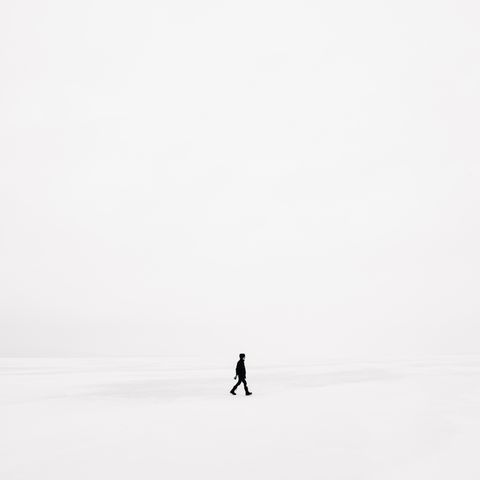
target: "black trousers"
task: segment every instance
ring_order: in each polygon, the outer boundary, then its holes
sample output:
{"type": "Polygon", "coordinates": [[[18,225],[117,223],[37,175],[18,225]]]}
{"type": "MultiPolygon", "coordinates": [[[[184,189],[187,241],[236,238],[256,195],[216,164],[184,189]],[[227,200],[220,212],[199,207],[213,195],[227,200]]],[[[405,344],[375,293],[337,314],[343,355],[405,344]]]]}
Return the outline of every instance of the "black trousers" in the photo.
{"type": "Polygon", "coordinates": [[[232,391],[235,391],[238,386],[242,383],[243,383],[245,391],[246,394],[248,391],[248,389],[246,379],[245,377],[238,377],[238,381],[232,389],[232,391]]]}

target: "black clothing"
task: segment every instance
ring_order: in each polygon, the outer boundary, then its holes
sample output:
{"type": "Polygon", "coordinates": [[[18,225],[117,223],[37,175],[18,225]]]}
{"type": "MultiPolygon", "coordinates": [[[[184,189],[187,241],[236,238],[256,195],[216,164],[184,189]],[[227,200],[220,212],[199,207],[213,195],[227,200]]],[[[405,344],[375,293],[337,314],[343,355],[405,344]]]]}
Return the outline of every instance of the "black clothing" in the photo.
{"type": "Polygon", "coordinates": [[[246,378],[246,371],[245,364],[243,359],[242,359],[238,361],[236,367],[236,375],[240,378],[246,378]]]}
{"type": "Polygon", "coordinates": [[[238,381],[233,388],[232,387],[231,393],[234,393],[237,387],[242,383],[243,383],[246,395],[248,393],[249,393],[246,380],[245,377],[238,376],[238,381]]]}

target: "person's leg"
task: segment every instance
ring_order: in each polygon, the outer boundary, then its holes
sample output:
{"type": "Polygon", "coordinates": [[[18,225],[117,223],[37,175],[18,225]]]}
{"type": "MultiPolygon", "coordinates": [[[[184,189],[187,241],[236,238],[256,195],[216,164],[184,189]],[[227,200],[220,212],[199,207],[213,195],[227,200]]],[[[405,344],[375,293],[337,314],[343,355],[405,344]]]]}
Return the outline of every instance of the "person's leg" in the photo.
{"type": "Polygon", "coordinates": [[[231,393],[234,393],[236,389],[240,384],[242,380],[239,377],[238,380],[236,384],[234,386],[231,391],[231,393]]]}
{"type": "Polygon", "coordinates": [[[246,393],[250,392],[248,390],[247,381],[246,383],[246,378],[244,378],[240,380],[243,382],[243,383],[245,391],[245,393],[246,393]]]}

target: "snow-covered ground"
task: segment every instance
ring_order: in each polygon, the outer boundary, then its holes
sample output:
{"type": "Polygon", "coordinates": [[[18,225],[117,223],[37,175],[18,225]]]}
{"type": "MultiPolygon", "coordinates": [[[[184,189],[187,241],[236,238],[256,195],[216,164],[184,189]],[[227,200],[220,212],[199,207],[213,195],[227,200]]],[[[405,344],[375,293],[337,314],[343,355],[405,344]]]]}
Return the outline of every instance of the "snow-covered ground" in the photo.
{"type": "Polygon", "coordinates": [[[480,357],[444,357],[435,359],[388,362],[327,362],[315,365],[260,365],[247,361],[249,384],[255,395],[246,398],[240,389],[236,398],[227,393],[233,384],[233,368],[224,368],[194,359],[0,359],[0,476],[1,480],[150,479],[305,479],[426,480],[479,479],[478,447],[480,440],[480,357]]]}

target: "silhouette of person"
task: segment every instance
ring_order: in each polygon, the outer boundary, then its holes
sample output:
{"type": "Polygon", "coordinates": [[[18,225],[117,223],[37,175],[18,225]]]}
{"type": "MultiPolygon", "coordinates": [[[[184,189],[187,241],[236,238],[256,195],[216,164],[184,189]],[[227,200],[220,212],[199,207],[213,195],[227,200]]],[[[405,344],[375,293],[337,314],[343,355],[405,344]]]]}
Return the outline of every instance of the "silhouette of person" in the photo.
{"type": "Polygon", "coordinates": [[[245,391],[245,395],[250,395],[253,393],[248,390],[246,379],[246,370],[244,361],[245,357],[245,353],[239,353],[239,360],[236,366],[236,374],[234,378],[236,380],[238,376],[238,382],[234,386],[230,392],[232,395],[236,395],[235,391],[238,386],[243,383],[245,391]]]}

